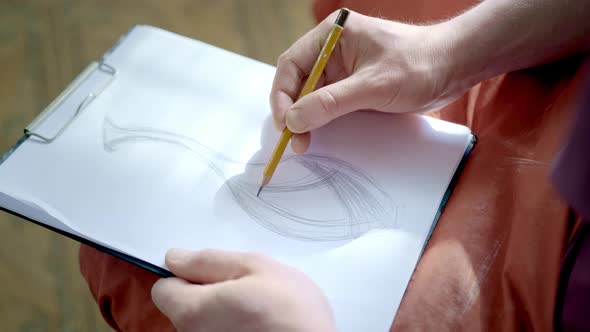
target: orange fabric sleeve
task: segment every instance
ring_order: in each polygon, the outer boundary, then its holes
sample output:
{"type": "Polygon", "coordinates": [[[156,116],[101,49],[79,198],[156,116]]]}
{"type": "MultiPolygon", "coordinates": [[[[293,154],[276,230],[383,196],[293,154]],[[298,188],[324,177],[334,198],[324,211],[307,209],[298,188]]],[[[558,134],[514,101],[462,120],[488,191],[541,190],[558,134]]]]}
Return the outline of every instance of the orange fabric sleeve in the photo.
{"type": "MultiPolygon", "coordinates": [[[[478,142],[463,172],[420,261],[405,294],[392,329],[396,331],[411,330],[491,330],[514,331],[527,330],[552,331],[553,314],[561,260],[574,226],[569,210],[552,189],[549,178],[550,164],[565,135],[572,110],[571,104],[575,97],[580,58],[571,58],[561,62],[499,76],[479,84],[454,103],[431,115],[470,126],[478,137],[478,142]]],[[[81,270],[105,318],[115,329],[120,331],[173,330],[168,320],[157,311],[150,298],[150,290],[157,277],[153,274],[82,245],[79,253],[81,270]]],[[[390,1],[318,0],[314,2],[314,14],[318,21],[341,6],[365,13],[412,21],[436,20],[460,11],[477,1],[390,1]]]]}
{"type": "Polygon", "coordinates": [[[156,308],[151,299],[151,288],[158,278],[155,274],[104,253],[85,245],[81,245],[79,255],[80,269],[97,304],[105,321],[116,331],[136,332],[151,331],[175,331],[170,321],[156,308]]]}
{"type": "Polygon", "coordinates": [[[410,1],[398,0],[375,0],[371,1],[365,0],[315,0],[312,7],[314,17],[318,22],[322,20],[332,12],[340,8],[345,7],[350,9],[367,15],[379,17],[410,23],[424,23],[437,21],[454,16],[477,4],[481,0],[454,0],[450,1],[440,0],[414,0],[410,1]]]}

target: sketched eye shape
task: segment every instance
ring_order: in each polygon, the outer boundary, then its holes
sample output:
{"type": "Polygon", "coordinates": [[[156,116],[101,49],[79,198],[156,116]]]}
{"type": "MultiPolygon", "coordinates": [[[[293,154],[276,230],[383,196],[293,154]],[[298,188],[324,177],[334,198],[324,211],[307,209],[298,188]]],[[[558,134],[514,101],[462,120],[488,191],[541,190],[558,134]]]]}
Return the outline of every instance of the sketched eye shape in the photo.
{"type": "MultiPolygon", "coordinates": [[[[302,240],[323,241],[345,240],[354,239],[373,229],[395,227],[396,209],[387,193],[380,188],[375,182],[361,171],[345,161],[329,156],[317,154],[307,154],[287,157],[281,162],[283,167],[293,164],[306,170],[305,176],[274,182],[266,186],[263,195],[256,197],[259,183],[246,182],[247,176],[234,177],[228,181],[228,186],[238,203],[246,213],[265,227],[281,235],[302,240]]],[[[257,174],[262,173],[262,167],[257,167],[257,174]]]]}
{"type": "Polygon", "coordinates": [[[234,199],[241,209],[262,226],[282,236],[301,240],[316,241],[337,241],[354,239],[374,229],[394,228],[396,224],[397,210],[389,195],[374,182],[370,177],[354,166],[340,159],[325,155],[317,154],[296,155],[285,158],[281,163],[281,167],[299,168],[298,177],[278,179],[266,186],[260,198],[256,196],[260,183],[252,181],[252,172],[259,175],[264,167],[264,163],[247,163],[246,173],[227,179],[222,168],[224,163],[241,163],[218,153],[192,138],[166,131],[145,127],[123,127],[116,124],[107,116],[104,123],[104,149],[112,153],[119,146],[129,142],[162,143],[173,144],[189,151],[198,159],[207,165],[226,184],[234,199]],[[323,198],[318,202],[317,197],[323,198]]]}

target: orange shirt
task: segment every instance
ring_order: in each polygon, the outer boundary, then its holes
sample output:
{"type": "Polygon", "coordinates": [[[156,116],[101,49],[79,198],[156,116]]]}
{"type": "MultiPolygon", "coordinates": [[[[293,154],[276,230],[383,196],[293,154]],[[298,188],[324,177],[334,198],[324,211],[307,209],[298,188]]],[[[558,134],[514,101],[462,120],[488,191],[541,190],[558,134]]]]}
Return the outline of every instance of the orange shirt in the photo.
{"type": "MultiPolygon", "coordinates": [[[[550,178],[551,164],[567,133],[580,83],[579,57],[556,63],[502,75],[478,84],[460,99],[432,116],[468,125],[478,137],[478,142],[469,159],[411,280],[391,330],[452,330],[553,331],[553,321],[562,259],[577,225],[568,206],[553,188],[550,178]]],[[[106,319],[116,330],[135,331],[155,330],[173,331],[171,324],[154,306],[150,298],[150,290],[157,277],[139,268],[82,245],[80,252],[81,270],[106,319]]],[[[478,2],[473,0],[449,1],[436,0],[422,1],[317,0],[314,4],[314,12],[318,21],[341,6],[365,13],[414,22],[442,19],[478,2]]]]}

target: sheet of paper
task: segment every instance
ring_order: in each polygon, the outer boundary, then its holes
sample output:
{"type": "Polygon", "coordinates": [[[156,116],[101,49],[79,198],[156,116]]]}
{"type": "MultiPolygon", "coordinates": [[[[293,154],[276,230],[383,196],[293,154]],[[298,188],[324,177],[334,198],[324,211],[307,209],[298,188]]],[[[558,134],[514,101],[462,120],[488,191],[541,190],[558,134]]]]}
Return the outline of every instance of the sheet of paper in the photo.
{"type": "Polygon", "coordinates": [[[164,254],[169,247],[198,249],[207,248],[264,252],[303,271],[319,285],[329,299],[340,331],[387,331],[392,322],[409,280],[418,260],[442,198],[471,137],[466,128],[426,117],[411,115],[398,116],[371,112],[358,112],[342,118],[313,133],[311,151],[302,157],[287,151],[271,184],[256,198],[262,170],[279,134],[270,124],[268,98],[275,68],[193,40],[151,27],[136,27],[104,61],[118,70],[117,78],[97,99],[93,101],[55,142],[48,144],[27,140],[0,167],[0,193],[16,188],[40,206],[50,206],[76,231],[140,259],[164,267],[164,254]]]}

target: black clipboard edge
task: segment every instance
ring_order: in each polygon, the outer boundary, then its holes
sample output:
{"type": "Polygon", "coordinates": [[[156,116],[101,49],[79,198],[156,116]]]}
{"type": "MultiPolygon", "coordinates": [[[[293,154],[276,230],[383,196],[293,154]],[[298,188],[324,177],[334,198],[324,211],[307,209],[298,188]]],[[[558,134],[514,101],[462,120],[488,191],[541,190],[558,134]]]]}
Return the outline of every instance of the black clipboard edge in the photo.
{"type": "MultiPolygon", "coordinates": [[[[17,217],[28,221],[71,239],[94,248],[105,253],[137,266],[162,277],[170,277],[174,276],[171,272],[160,267],[137,258],[121,252],[117,251],[76,235],[67,232],[57,228],[47,225],[41,222],[27,217],[3,207],[0,207],[0,210],[17,217]]],[[[23,135],[11,149],[0,158],[0,165],[30,137],[27,135],[23,135]]]]}
{"type": "Polygon", "coordinates": [[[446,206],[451,197],[454,190],[472,151],[477,143],[477,136],[472,133],[471,139],[453,176],[442,199],[429,232],[426,238],[424,246],[421,251],[420,256],[421,257],[425,249],[446,206]]]}
{"type": "MultiPolygon", "coordinates": [[[[2,207],[0,207],[0,210],[17,217],[28,221],[42,227],[89,246],[127,262],[133,264],[162,277],[170,277],[174,276],[171,272],[160,267],[129,255],[112,249],[78,236],[48,225],[15,212],[2,207]]],[[[0,157],[0,165],[29,138],[31,137],[26,132],[7,152],[0,157]]],[[[131,33],[139,25],[134,25],[115,42],[115,43],[102,57],[103,60],[114,51],[131,33]]]]}
{"type": "Polygon", "coordinates": [[[106,247],[89,240],[53,227],[27,217],[2,207],[0,207],[0,210],[17,217],[28,221],[71,239],[79,242],[82,244],[87,245],[105,253],[137,266],[162,277],[170,277],[174,276],[172,273],[160,267],[126,254],[106,247]]]}
{"type": "MultiPolygon", "coordinates": [[[[76,241],[94,248],[105,253],[137,266],[162,277],[171,277],[175,276],[171,272],[160,267],[137,258],[101,245],[84,238],[78,236],[53,227],[27,217],[2,207],[0,207],[0,210],[55,232],[76,241]]],[[[457,168],[445,193],[442,199],[428,234],[423,248],[419,255],[421,257],[447,204],[468,160],[471,153],[477,142],[477,137],[472,135],[471,140],[467,147],[457,168]]],[[[23,135],[11,149],[0,158],[0,165],[24,142],[28,139],[28,135],[23,135]]]]}
{"type": "MultiPolygon", "coordinates": [[[[430,229],[418,258],[418,260],[412,272],[412,276],[420,264],[420,261],[442,214],[453,192],[467,162],[478,140],[476,135],[472,133],[471,135],[471,139],[457,167],[442,199],[430,229]]],[[[403,293],[401,302],[403,302],[412,278],[411,277],[407,286],[403,293]]],[[[397,311],[392,318],[391,326],[397,317],[397,311]]]]}

